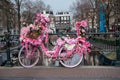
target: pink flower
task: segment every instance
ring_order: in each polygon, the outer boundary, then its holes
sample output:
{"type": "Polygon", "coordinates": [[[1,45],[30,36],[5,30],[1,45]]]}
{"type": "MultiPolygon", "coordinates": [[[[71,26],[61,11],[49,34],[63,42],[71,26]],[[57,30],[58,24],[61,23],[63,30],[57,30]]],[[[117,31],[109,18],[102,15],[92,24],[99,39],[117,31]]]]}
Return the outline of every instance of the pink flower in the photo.
{"type": "Polygon", "coordinates": [[[83,44],[86,40],[86,38],[82,37],[78,37],[77,40],[77,41],[81,41],[83,44]]]}
{"type": "Polygon", "coordinates": [[[85,46],[90,47],[91,44],[89,42],[85,42],[85,46]]]}
{"type": "Polygon", "coordinates": [[[85,31],[86,30],[82,29],[82,32],[85,33],[85,31]]]}
{"type": "Polygon", "coordinates": [[[50,19],[46,17],[44,18],[47,23],[50,22],[50,19]]]}
{"type": "Polygon", "coordinates": [[[84,20],[81,21],[81,26],[86,27],[87,27],[87,22],[84,20]]]}
{"type": "Polygon", "coordinates": [[[35,21],[37,24],[38,20],[38,19],[36,19],[35,21]]]}
{"type": "Polygon", "coordinates": [[[61,46],[62,45],[63,45],[65,41],[64,41],[59,38],[58,40],[57,38],[57,44],[61,46]]]}
{"type": "Polygon", "coordinates": [[[26,27],[22,27],[21,30],[20,35],[26,35],[27,33],[28,31],[29,33],[29,29],[26,27]]]}
{"type": "Polygon", "coordinates": [[[81,25],[81,22],[76,22],[76,27],[77,27],[81,25]]]}
{"type": "Polygon", "coordinates": [[[49,18],[44,16],[42,16],[41,21],[43,24],[50,22],[49,18]]]}
{"type": "Polygon", "coordinates": [[[92,50],[88,48],[87,50],[89,54],[91,51],[92,50]]]}
{"type": "Polygon", "coordinates": [[[37,13],[36,16],[39,17],[41,16],[41,13],[37,13]]]}

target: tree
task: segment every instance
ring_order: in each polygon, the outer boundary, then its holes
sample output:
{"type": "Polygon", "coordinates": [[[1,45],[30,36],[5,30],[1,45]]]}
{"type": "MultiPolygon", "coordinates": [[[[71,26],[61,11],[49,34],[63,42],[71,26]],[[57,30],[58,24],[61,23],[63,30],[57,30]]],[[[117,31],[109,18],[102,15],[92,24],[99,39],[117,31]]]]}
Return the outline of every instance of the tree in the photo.
{"type": "Polygon", "coordinates": [[[89,11],[91,8],[91,3],[90,5],[89,0],[77,0],[74,2],[73,3],[70,8],[73,13],[74,16],[73,17],[77,19],[78,18],[85,19],[89,16],[87,16],[89,11]]]}
{"type": "Polygon", "coordinates": [[[73,18],[77,20],[78,21],[84,19],[91,20],[92,24],[92,31],[94,27],[95,14],[96,16],[95,9],[96,11],[95,6],[94,0],[83,0],[85,1],[81,0],[75,0],[77,1],[73,2],[72,6],[70,8],[73,13],[73,18]]]}
{"type": "MultiPolygon", "coordinates": [[[[111,21],[109,21],[112,15],[113,17],[115,15],[113,11],[114,7],[114,3],[113,5],[114,0],[99,0],[99,4],[101,4],[99,6],[101,6],[105,16],[106,22],[106,29],[108,33],[110,30],[109,25],[110,27],[110,23],[109,22],[111,21]]],[[[100,10],[101,10],[100,7],[98,7],[99,9],[100,10]]]]}
{"type": "Polygon", "coordinates": [[[48,5],[46,6],[43,1],[39,0],[34,1],[32,0],[26,0],[22,6],[24,7],[24,9],[22,13],[23,20],[24,18],[26,22],[27,21],[28,24],[32,23],[35,17],[35,14],[43,11],[44,10],[50,10],[51,9],[50,5],[48,5]]]}
{"type": "Polygon", "coordinates": [[[49,5],[47,5],[46,8],[47,11],[50,11],[51,10],[51,6],[49,5]]]}
{"type": "Polygon", "coordinates": [[[34,17],[34,15],[38,12],[42,12],[44,10],[49,10],[52,8],[48,5],[46,6],[42,0],[13,0],[15,1],[11,0],[15,5],[16,6],[14,6],[17,12],[17,16],[18,22],[17,21],[18,25],[18,29],[20,34],[21,24],[21,15],[24,20],[25,18],[27,22],[30,23],[33,21],[34,17]]]}
{"type": "Polygon", "coordinates": [[[0,1],[1,5],[0,3],[0,8],[2,12],[1,16],[0,14],[2,21],[1,20],[2,23],[1,24],[5,27],[6,26],[8,32],[10,32],[10,31],[14,26],[15,23],[14,22],[15,17],[14,19],[15,12],[14,5],[10,0],[2,0],[0,1]],[[2,18],[3,18],[3,19],[2,20],[2,18]]]}
{"type": "Polygon", "coordinates": [[[21,18],[21,9],[22,1],[24,0],[15,0],[16,9],[17,9],[18,22],[18,30],[19,32],[17,33],[20,33],[21,25],[21,20],[20,22],[21,18]]]}
{"type": "Polygon", "coordinates": [[[28,24],[32,23],[33,16],[35,11],[36,10],[33,2],[29,0],[26,0],[22,6],[24,7],[24,9],[22,13],[22,18],[26,20],[28,22],[26,23],[30,23],[28,24]]]}

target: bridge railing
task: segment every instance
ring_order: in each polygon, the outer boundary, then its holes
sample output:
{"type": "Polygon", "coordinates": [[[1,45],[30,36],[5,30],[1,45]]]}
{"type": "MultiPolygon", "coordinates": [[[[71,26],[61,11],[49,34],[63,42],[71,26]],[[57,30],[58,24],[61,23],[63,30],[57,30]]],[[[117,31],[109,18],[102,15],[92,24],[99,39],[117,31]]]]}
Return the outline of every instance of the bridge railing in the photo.
{"type": "MultiPolygon", "coordinates": [[[[86,36],[89,42],[90,41],[93,45],[93,46],[92,50],[95,51],[95,50],[101,52],[106,53],[104,54],[113,53],[116,55],[116,60],[118,60],[119,62],[120,58],[120,39],[119,35],[120,33],[118,32],[109,32],[105,33],[86,33],[86,36]]],[[[0,53],[6,53],[7,61],[6,63],[9,65],[11,65],[12,64],[11,59],[11,52],[13,53],[15,50],[17,54],[18,52],[20,47],[19,40],[19,35],[11,35],[7,33],[4,35],[0,35],[0,44],[3,44],[0,47],[0,53]]],[[[63,35],[70,35],[70,37],[76,37],[76,34],[74,33],[66,33],[68,34],[62,33],[49,33],[49,43],[47,45],[48,48],[53,48],[53,46],[57,43],[55,43],[57,38],[61,36],[61,35],[65,36],[63,35]]]]}
{"type": "Polygon", "coordinates": [[[118,41],[116,41],[118,37],[116,37],[116,33],[114,32],[109,33],[111,32],[107,33],[93,33],[87,34],[90,36],[88,38],[91,43],[100,50],[105,51],[103,52],[107,51],[105,52],[110,52],[111,51],[116,52],[116,48],[117,44],[115,43],[118,41]]]}

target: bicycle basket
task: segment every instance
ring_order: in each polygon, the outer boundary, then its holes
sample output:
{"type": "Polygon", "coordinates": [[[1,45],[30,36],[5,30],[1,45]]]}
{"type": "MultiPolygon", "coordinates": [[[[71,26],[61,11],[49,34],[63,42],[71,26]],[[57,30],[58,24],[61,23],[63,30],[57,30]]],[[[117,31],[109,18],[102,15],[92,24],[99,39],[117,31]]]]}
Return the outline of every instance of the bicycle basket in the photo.
{"type": "Polygon", "coordinates": [[[29,38],[33,39],[37,39],[40,35],[35,29],[34,31],[32,31],[28,33],[27,33],[26,37],[29,38]]]}

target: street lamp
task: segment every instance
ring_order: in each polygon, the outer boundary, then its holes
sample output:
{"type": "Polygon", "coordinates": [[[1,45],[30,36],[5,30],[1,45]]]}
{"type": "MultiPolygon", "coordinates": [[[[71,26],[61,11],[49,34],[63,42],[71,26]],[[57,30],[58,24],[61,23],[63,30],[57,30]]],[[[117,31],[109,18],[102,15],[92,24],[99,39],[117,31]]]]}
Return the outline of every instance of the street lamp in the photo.
{"type": "Polygon", "coordinates": [[[7,32],[5,32],[5,37],[7,50],[6,48],[7,58],[7,60],[5,64],[5,66],[12,66],[12,62],[10,56],[10,29],[9,28],[10,24],[8,23],[10,23],[9,18],[10,20],[9,14],[10,12],[8,7],[10,6],[7,6],[5,10],[6,10],[7,23],[7,32]]]}

